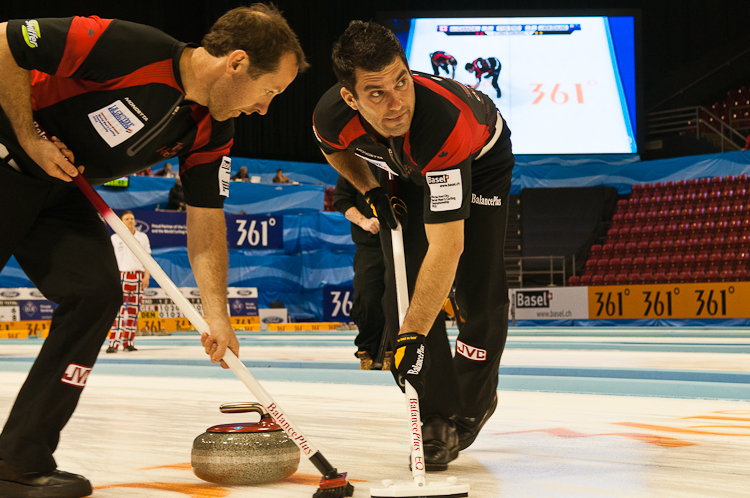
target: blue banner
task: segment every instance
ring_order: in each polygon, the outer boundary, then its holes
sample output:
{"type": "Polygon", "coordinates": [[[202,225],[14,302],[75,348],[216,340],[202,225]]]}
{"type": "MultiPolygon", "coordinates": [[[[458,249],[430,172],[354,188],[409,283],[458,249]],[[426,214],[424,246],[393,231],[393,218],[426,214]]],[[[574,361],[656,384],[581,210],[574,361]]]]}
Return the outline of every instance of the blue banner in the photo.
{"type": "MultiPolygon", "coordinates": [[[[232,249],[284,249],[284,229],[283,216],[235,215],[225,213],[228,247],[232,249]]],[[[186,247],[187,241],[186,212],[173,212],[138,210],[132,210],[136,220],[136,229],[147,235],[152,248],[171,247],[186,247]]],[[[115,210],[119,216],[123,210],[115,210]]]]}
{"type": "Polygon", "coordinates": [[[230,249],[282,249],[284,246],[283,216],[272,216],[226,215],[227,233],[228,244],[230,249]]]}
{"type": "Polygon", "coordinates": [[[353,303],[353,297],[354,293],[353,286],[325,286],[323,289],[323,299],[324,321],[333,322],[350,322],[350,314],[353,303]]]}

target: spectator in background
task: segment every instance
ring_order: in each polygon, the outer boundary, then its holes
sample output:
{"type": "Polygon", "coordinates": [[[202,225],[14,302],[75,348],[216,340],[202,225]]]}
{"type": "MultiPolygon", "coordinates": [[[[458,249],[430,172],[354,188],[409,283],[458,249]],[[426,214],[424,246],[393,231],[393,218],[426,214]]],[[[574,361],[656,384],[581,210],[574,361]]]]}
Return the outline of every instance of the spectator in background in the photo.
{"type": "Polygon", "coordinates": [[[743,148],[742,147],[742,151],[748,151],[746,150],[750,149],[750,135],[748,135],[746,142],[743,148]]]}
{"type": "Polygon", "coordinates": [[[177,178],[177,173],[172,170],[172,166],[171,163],[166,163],[162,170],[154,174],[156,175],[153,176],[157,176],[167,178],[177,178]]]}
{"type": "MultiPolygon", "coordinates": [[[[343,176],[339,176],[334,193],[334,207],[351,222],[351,235],[356,247],[353,265],[354,271],[354,296],[350,316],[359,329],[355,342],[358,350],[355,354],[360,360],[360,370],[371,370],[378,355],[385,325],[385,316],[383,306],[383,296],[385,292],[385,264],[379,236],[380,224],[363,195],[356,190],[343,176]]],[[[390,359],[383,358],[382,370],[390,370],[390,359]]]]}
{"type": "MultiPolygon", "coordinates": [[[[105,353],[117,353],[121,342],[124,351],[131,352],[138,351],[134,346],[134,339],[138,323],[138,318],[143,291],[148,287],[150,275],[138,258],[127,246],[118,234],[112,234],[111,239],[120,272],[120,276],[123,295],[123,303],[110,331],[108,348],[105,353]]],[[[120,216],[121,220],[147,252],[151,253],[150,242],[146,234],[136,229],[136,221],[132,211],[126,210],[120,216]]]]}
{"type": "Polygon", "coordinates": [[[281,169],[277,169],[276,175],[272,180],[273,183],[291,183],[291,181],[288,177],[283,174],[283,170],[281,169]]]}
{"type": "Polygon", "coordinates": [[[236,181],[249,181],[250,179],[249,175],[247,172],[247,167],[244,166],[243,165],[235,175],[231,177],[231,180],[236,181]]]}
{"type": "Polygon", "coordinates": [[[140,172],[135,173],[133,176],[143,176],[152,177],[154,176],[152,171],[150,167],[140,172]]]}
{"type": "Polygon", "coordinates": [[[175,183],[169,192],[169,196],[168,209],[173,210],[186,211],[186,205],[184,199],[184,191],[181,178],[177,175],[175,183]]]}

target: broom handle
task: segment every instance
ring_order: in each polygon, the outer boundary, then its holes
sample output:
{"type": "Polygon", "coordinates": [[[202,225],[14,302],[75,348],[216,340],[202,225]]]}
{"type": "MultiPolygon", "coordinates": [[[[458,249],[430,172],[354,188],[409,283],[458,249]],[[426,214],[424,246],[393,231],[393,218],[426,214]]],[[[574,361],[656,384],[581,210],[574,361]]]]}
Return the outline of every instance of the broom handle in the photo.
{"type": "MultiPolygon", "coordinates": [[[[205,320],[182,294],[176,286],[153,258],[140,244],[121,220],[84,178],[80,174],[72,178],[74,182],[110,226],[122,239],[161,287],[181,310],[200,333],[210,333],[209,326],[205,320]]],[[[297,445],[305,456],[310,459],[324,476],[336,471],[310,442],[305,437],[295,424],[291,421],[281,408],[251,374],[244,365],[228,347],[223,360],[273,417],[277,423],[297,445]]]]}
{"type": "MultiPolygon", "coordinates": [[[[411,441],[411,464],[414,483],[418,486],[426,486],[424,451],[422,443],[421,419],[420,415],[418,395],[414,387],[406,380],[404,384],[411,441]]],[[[395,274],[395,278],[399,320],[399,328],[403,324],[409,305],[408,287],[405,260],[402,225],[399,223],[398,227],[391,231],[395,274]]]]}

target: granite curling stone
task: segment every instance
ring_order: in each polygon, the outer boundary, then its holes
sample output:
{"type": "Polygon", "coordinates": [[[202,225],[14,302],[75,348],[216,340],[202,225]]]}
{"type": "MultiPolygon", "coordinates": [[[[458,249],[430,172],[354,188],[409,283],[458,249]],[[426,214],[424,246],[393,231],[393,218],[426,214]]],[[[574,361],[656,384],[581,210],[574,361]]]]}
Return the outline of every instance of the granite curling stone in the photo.
{"type": "Polygon", "coordinates": [[[208,428],[206,432],[194,439],[191,455],[191,463],[194,474],[201,479],[209,482],[226,485],[253,485],[271,483],[290,476],[296,472],[300,461],[300,451],[298,447],[276,423],[260,403],[235,403],[222,405],[220,409],[222,413],[233,413],[256,412],[262,417],[258,423],[223,424],[208,428]]]}

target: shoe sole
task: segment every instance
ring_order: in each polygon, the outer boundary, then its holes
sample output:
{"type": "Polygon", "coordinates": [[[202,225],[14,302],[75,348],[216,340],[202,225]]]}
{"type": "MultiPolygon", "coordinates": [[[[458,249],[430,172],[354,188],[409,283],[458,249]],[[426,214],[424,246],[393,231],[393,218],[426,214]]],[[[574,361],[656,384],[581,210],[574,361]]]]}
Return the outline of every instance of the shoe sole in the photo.
{"type": "Polygon", "coordinates": [[[0,481],[0,498],[81,498],[90,496],[93,492],[89,482],[77,483],[73,485],[51,486],[30,486],[8,481],[0,481]]]}

